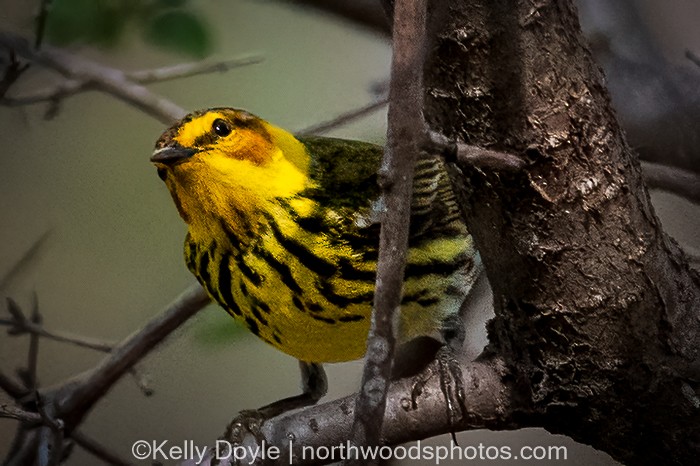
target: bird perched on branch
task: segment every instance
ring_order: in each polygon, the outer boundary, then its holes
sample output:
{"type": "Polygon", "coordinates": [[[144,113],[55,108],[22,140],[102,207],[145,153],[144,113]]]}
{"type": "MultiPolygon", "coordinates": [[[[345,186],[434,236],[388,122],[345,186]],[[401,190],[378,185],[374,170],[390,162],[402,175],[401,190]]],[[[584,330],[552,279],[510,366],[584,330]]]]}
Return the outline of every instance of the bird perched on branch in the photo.
{"type": "MultiPolygon", "coordinates": [[[[376,178],[384,149],[364,142],[318,137],[298,137],[241,109],[214,108],[192,113],[166,131],[157,142],[151,159],[188,228],[185,244],[185,264],[215,301],[262,340],[301,361],[305,382],[303,395],[269,406],[269,414],[317,401],[325,393],[326,383],[320,363],[354,360],[364,355],[372,307],[379,240],[379,223],[383,211],[392,207],[383,204],[376,178]]],[[[409,243],[398,329],[399,345],[423,336],[443,340],[445,322],[456,316],[478,272],[478,256],[465,226],[441,157],[422,155],[415,169],[409,243]]]]}

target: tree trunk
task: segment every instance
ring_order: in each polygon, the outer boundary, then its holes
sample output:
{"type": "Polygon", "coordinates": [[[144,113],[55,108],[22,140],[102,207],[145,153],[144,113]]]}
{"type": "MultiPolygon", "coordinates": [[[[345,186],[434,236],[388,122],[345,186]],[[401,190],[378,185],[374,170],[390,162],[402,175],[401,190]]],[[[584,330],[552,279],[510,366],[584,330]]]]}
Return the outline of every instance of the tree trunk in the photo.
{"type": "Polygon", "coordinates": [[[540,426],[605,451],[624,464],[692,464],[700,455],[700,275],[690,269],[677,244],[663,233],[642,180],[639,161],[627,144],[610,104],[601,73],[592,59],[580,31],[575,9],[569,0],[508,0],[474,1],[443,0],[431,2],[428,20],[429,46],[425,77],[426,117],[429,127],[470,144],[522,156],[529,165],[517,174],[497,173],[463,165],[464,202],[469,224],[493,288],[496,318],[489,324],[490,350],[502,355],[516,380],[523,425],[540,426]]]}

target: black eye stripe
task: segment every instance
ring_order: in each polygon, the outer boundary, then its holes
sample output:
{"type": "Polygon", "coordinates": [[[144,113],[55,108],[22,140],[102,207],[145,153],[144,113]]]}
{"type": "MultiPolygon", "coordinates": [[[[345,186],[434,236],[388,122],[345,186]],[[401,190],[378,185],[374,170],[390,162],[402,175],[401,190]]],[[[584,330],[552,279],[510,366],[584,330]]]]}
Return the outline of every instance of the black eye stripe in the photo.
{"type": "Polygon", "coordinates": [[[212,125],[212,129],[215,134],[221,137],[226,136],[230,134],[232,130],[229,124],[225,120],[221,119],[215,119],[212,125]]]}

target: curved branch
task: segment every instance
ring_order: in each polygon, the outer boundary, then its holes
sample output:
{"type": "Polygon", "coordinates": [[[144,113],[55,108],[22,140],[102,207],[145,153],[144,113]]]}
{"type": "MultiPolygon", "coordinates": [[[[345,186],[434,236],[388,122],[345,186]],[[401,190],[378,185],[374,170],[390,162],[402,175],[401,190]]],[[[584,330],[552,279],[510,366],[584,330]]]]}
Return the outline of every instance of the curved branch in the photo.
{"type": "Polygon", "coordinates": [[[172,102],[151,92],[143,86],[135,83],[128,79],[125,73],[117,69],[98,64],[54,47],[45,46],[40,50],[35,50],[27,39],[12,33],[0,32],[0,47],[10,50],[29,61],[37,63],[54,70],[73,80],[86,83],[136,107],[151,116],[166,124],[170,124],[186,115],[186,111],[172,102]]]}
{"type": "Polygon", "coordinates": [[[69,431],[78,424],[83,417],[115,382],[153,349],[160,342],[187,320],[209,303],[209,298],[204,290],[198,284],[190,287],[174,300],[165,310],[136,333],[113,349],[109,356],[93,369],[44,394],[44,398],[54,400],[57,407],[57,416],[66,420],[66,429],[69,431]]]}
{"type": "MultiPolygon", "coordinates": [[[[262,425],[259,439],[251,433],[241,441],[242,446],[259,445],[264,438],[266,448],[277,447],[286,465],[291,457],[293,464],[317,464],[348,459],[348,442],[354,418],[356,394],[347,397],[270,419],[262,425]],[[310,456],[312,451],[319,451],[320,447],[333,448],[334,456],[320,460],[310,456]]],[[[446,433],[451,430],[446,414],[446,401],[441,388],[437,365],[433,362],[423,373],[427,380],[420,393],[416,393],[414,383],[411,378],[395,381],[389,386],[385,420],[382,430],[383,444],[393,445],[446,433]]],[[[507,380],[511,380],[501,359],[494,355],[463,365],[462,371],[469,416],[461,419],[452,427],[458,430],[486,429],[507,430],[521,427],[514,418],[515,410],[511,404],[513,397],[513,388],[507,380]]],[[[255,458],[243,458],[240,464],[249,464],[255,458]]]]}

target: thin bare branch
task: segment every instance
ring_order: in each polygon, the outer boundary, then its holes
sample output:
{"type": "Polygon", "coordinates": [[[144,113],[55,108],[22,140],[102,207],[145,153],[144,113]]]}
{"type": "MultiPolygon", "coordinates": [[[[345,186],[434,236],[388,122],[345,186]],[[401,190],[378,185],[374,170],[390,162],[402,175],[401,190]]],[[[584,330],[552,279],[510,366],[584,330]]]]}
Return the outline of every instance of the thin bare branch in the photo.
{"type": "Polygon", "coordinates": [[[684,169],[661,164],[643,161],[642,166],[644,178],[646,183],[649,188],[654,189],[664,190],[685,198],[690,201],[700,205],[700,174],[684,169]]]}
{"type": "Polygon", "coordinates": [[[209,302],[209,298],[204,290],[198,284],[190,287],[179,296],[161,313],[133,335],[114,348],[98,366],[50,391],[46,396],[53,397],[59,409],[59,417],[65,419],[69,428],[76,427],[83,417],[115,382],[153,349],[159,343],[209,302]]]}
{"type": "Polygon", "coordinates": [[[46,46],[41,51],[34,50],[30,43],[23,37],[7,32],[0,32],[0,47],[13,51],[28,60],[57,71],[68,78],[89,83],[93,86],[131,105],[164,123],[169,124],[183,117],[187,112],[169,100],[155,94],[151,92],[143,86],[130,81],[121,70],[101,65],[60,49],[46,46]]]}
{"type": "Polygon", "coordinates": [[[0,388],[13,398],[16,399],[20,399],[27,395],[29,391],[17,381],[12,377],[0,370],[0,388]]]}
{"type": "MultiPolygon", "coordinates": [[[[0,320],[0,325],[10,326],[9,332],[16,335],[26,333],[47,338],[55,341],[72,344],[77,346],[95,350],[102,352],[110,352],[115,345],[98,339],[76,335],[65,332],[48,330],[41,325],[26,319],[22,314],[22,318],[18,318],[14,316],[12,320],[0,320]]],[[[9,297],[8,302],[15,303],[9,297]]],[[[16,304],[11,307],[15,309],[16,304]]]]}
{"type": "Polygon", "coordinates": [[[432,130],[428,130],[426,136],[426,140],[422,141],[422,148],[431,153],[439,153],[443,155],[448,162],[454,162],[463,167],[475,167],[492,171],[509,171],[514,172],[521,171],[525,166],[525,159],[511,154],[491,150],[459,142],[451,141],[445,136],[432,130]]]}
{"type": "Polygon", "coordinates": [[[383,98],[381,99],[366,105],[342,114],[328,121],[313,125],[296,132],[295,135],[302,136],[322,134],[364,117],[385,106],[388,102],[388,98],[383,98]]]}
{"type": "MultiPolygon", "coordinates": [[[[473,166],[498,171],[507,171],[516,172],[522,170],[526,164],[525,159],[511,154],[485,149],[475,146],[462,143],[455,143],[448,140],[442,135],[433,131],[428,131],[428,139],[424,144],[425,149],[442,153],[448,161],[455,161],[462,166],[473,166]]],[[[695,203],[700,203],[700,175],[684,169],[656,163],[642,161],[643,174],[648,187],[652,189],[657,189],[667,191],[685,198],[695,203]]]]}
{"type": "MultiPolygon", "coordinates": [[[[72,344],[76,346],[107,353],[113,350],[116,344],[99,339],[76,335],[65,332],[48,330],[38,321],[27,319],[19,306],[13,299],[7,297],[8,309],[12,317],[10,320],[0,319],[0,326],[10,327],[7,332],[13,335],[21,335],[27,333],[31,336],[29,356],[29,361],[36,361],[39,352],[33,347],[38,344],[38,338],[42,337],[59,342],[72,344]]],[[[133,366],[129,371],[138,387],[145,396],[152,396],[153,390],[150,386],[146,377],[133,366]]],[[[30,364],[30,369],[24,374],[27,387],[36,388],[36,367],[30,364]]],[[[37,299],[35,295],[35,304],[37,299]]]]}
{"type": "Polygon", "coordinates": [[[511,154],[485,149],[475,146],[462,143],[456,143],[456,159],[458,163],[463,166],[474,166],[479,168],[497,171],[507,171],[516,172],[522,170],[525,165],[525,161],[521,158],[511,154]]]}
{"type": "Polygon", "coordinates": [[[184,63],[158,68],[136,71],[125,74],[130,79],[141,84],[147,84],[185,78],[199,75],[215,73],[223,73],[233,69],[258,64],[264,61],[264,56],[255,54],[235,58],[217,61],[205,61],[184,63]]]}
{"type": "MultiPolygon", "coordinates": [[[[401,0],[397,2],[394,18],[393,57],[389,98],[387,147],[385,151],[380,174],[384,204],[389,206],[382,219],[374,305],[372,323],[368,339],[361,389],[356,401],[356,409],[351,438],[353,445],[379,446],[396,338],[394,331],[394,316],[400,305],[408,240],[408,222],[413,184],[414,165],[418,158],[424,130],[422,111],[422,81],[425,39],[426,0],[401,0]]],[[[359,458],[355,458],[348,464],[366,464],[359,458]]]]}
{"type": "Polygon", "coordinates": [[[42,422],[42,418],[40,414],[26,411],[3,402],[0,406],[0,418],[6,418],[13,419],[29,424],[38,424],[42,422]]]}
{"type": "Polygon", "coordinates": [[[24,325],[24,323],[28,321],[20,307],[11,297],[7,297],[6,300],[7,305],[7,309],[11,316],[14,321],[20,325],[24,325]]]}
{"type": "MultiPolygon", "coordinates": [[[[228,60],[185,63],[158,68],[135,71],[125,73],[125,77],[129,80],[139,84],[148,84],[178,79],[205,74],[228,71],[232,69],[259,63],[263,61],[263,57],[258,55],[252,55],[228,60]]],[[[60,100],[79,93],[97,88],[91,80],[85,80],[67,79],[57,85],[40,89],[24,95],[11,97],[6,96],[2,101],[3,105],[12,107],[21,106],[44,102],[60,100]]]]}
{"type": "Polygon", "coordinates": [[[51,229],[46,231],[34,241],[34,242],[12,267],[10,268],[0,280],[0,290],[4,290],[11,284],[12,280],[24,271],[28,266],[32,264],[34,259],[36,258],[49,237],[51,233],[51,229]]]}

